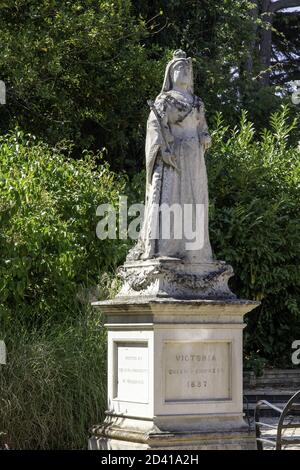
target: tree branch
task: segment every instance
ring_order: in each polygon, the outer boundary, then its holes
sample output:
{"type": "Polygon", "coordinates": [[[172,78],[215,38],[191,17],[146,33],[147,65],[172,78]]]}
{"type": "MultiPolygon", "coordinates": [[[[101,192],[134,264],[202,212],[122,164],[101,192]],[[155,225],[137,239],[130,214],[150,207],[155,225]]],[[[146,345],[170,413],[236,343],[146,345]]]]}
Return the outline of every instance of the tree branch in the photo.
{"type": "Polygon", "coordinates": [[[278,0],[274,2],[271,2],[269,7],[269,11],[273,13],[282,9],[300,6],[300,0],[278,0]]]}

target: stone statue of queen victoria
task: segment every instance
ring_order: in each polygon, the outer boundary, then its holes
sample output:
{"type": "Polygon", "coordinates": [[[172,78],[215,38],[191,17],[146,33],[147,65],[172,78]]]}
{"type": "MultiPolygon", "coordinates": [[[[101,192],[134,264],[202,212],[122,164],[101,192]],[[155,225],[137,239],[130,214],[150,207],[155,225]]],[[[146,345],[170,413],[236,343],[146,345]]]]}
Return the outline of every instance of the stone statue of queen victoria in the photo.
{"type": "MultiPolygon", "coordinates": [[[[242,381],[242,341],[243,315],[257,306],[258,302],[236,299],[228,287],[228,280],[233,272],[231,266],[213,259],[208,232],[208,192],[204,155],[211,142],[206,125],[203,102],[193,94],[192,61],[179,49],[167,65],[163,87],[154,103],[150,102],[151,112],[147,123],[146,156],[147,175],[146,188],[146,205],[143,225],[137,245],[132,249],[120,272],[123,281],[121,289],[115,298],[93,303],[105,314],[108,331],[108,409],[104,423],[93,428],[89,444],[90,449],[111,450],[203,449],[255,449],[256,442],[243,418],[242,381]],[[164,236],[164,214],[156,208],[164,204],[170,208],[177,205],[180,210],[185,204],[193,209],[187,219],[195,218],[198,205],[203,208],[196,231],[202,231],[201,243],[191,250],[189,233],[175,237],[176,223],[171,227],[171,237],[164,236]]],[[[181,218],[181,210],[175,216],[181,218]]]]}
{"type": "Polygon", "coordinates": [[[127,259],[148,259],[156,257],[168,257],[181,259],[193,263],[209,262],[213,260],[208,231],[208,194],[206,168],[204,157],[205,151],[211,144],[211,139],[209,134],[205,117],[204,105],[200,98],[194,95],[192,61],[182,50],[178,50],[173,53],[173,58],[167,65],[162,89],[152,106],[147,125],[146,148],[146,199],[144,221],[138,244],[127,259]],[[183,210],[173,213],[174,219],[170,220],[170,236],[163,239],[161,225],[166,222],[163,218],[163,212],[158,210],[164,203],[169,209],[179,207],[183,210]],[[192,245],[191,240],[186,238],[187,225],[192,224],[187,235],[194,232],[192,225],[197,229],[197,214],[201,221],[201,247],[195,250],[186,248],[192,245]],[[177,238],[175,224],[181,233],[177,238]],[[184,210],[188,211],[184,218],[184,210]],[[197,213],[197,207],[202,210],[197,213]],[[182,220],[175,219],[182,216],[182,220]]]}
{"type": "Polygon", "coordinates": [[[127,261],[120,271],[125,282],[119,296],[146,295],[190,297],[235,297],[229,289],[226,281],[233,275],[232,268],[221,261],[213,260],[208,228],[208,193],[205,152],[211,145],[211,139],[206,122],[204,105],[201,99],[194,94],[192,58],[187,58],[185,51],[176,50],[171,61],[167,65],[162,90],[153,103],[148,101],[151,111],[148,119],[145,150],[146,156],[146,190],[144,220],[137,245],[128,253],[127,261]],[[166,222],[162,207],[167,207],[169,226],[166,234],[163,227],[166,222]],[[201,243],[190,242],[192,232],[201,243]]]}

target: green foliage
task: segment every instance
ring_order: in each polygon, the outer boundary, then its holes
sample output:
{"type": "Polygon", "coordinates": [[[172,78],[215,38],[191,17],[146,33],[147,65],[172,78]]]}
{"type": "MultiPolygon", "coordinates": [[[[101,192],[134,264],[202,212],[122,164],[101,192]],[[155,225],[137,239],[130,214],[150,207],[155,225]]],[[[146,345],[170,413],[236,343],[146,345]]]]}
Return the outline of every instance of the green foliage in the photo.
{"type": "Polygon", "coordinates": [[[244,369],[247,370],[254,372],[255,376],[258,377],[263,375],[264,369],[268,366],[268,362],[265,358],[260,356],[259,353],[251,351],[248,355],[247,352],[244,356],[244,369]]]}
{"type": "MultiPolygon", "coordinates": [[[[20,131],[17,131],[0,138],[0,238],[0,317],[2,322],[9,322],[21,319],[28,324],[43,324],[48,320],[62,322],[78,301],[78,291],[80,286],[87,288],[96,284],[101,273],[114,269],[122,260],[126,252],[126,241],[122,242],[108,239],[100,241],[96,236],[96,226],[99,219],[96,215],[96,207],[103,203],[111,203],[116,208],[126,181],[109,170],[108,164],[103,162],[100,155],[93,157],[87,153],[79,160],[66,159],[59,148],[52,149],[20,131]]],[[[68,151],[65,145],[64,152],[68,151]]]]}
{"type": "Polygon", "coordinates": [[[107,148],[106,157],[113,169],[126,170],[131,174],[143,168],[145,127],[148,112],[147,99],[156,97],[161,87],[166,63],[173,49],[183,48],[194,58],[195,92],[204,99],[209,116],[220,110],[229,124],[236,124],[239,111],[246,108],[257,129],[266,125],[266,116],[278,109],[283,99],[275,88],[261,87],[256,75],[255,54],[251,48],[257,38],[258,24],[250,15],[253,2],[249,0],[191,0],[186,3],[176,0],[146,2],[142,0],[124,0],[110,3],[103,0],[80,0],[60,2],[56,0],[12,0],[0,4],[1,31],[0,79],[5,81],[7,88],[7,104],[0,108],[0,129],[6,131],[17,125],[54,146],[61,139],[72,140],[75,144],[72,155],[78,157],[83,149],[95,150],[107,148]],[[254,60],[251,74],[247,68],[250,56],[254,60]]]}
{"type": "Polygon", "coordinates": [[[75,144],[74,155],[78,155],[84,149],[109,149],[108,157],[114,168],[132,168],[138,165],[136,160],[141,159],[142,138],[148,109],[146,99],[154,96],[159,89],[163,74],[161,63],[151,59],[152,50],[145,50],[144,40],[151,25],[131,14],[131,2],[127,0],[112,2],[97,0],[58,1],[54,0],[14,0],[3,4],[0,10],[1,29],[0,34],[1,49],[0,62],[0,77],[7,85],[7,105],[1,108],[1,126],[7,130],[16,124],[53,145],[62,139],[71,139],[75,144]]]}
{"type": "Polygon", "coordinates": [[[248,326],[246,330],[246,354],[257,354],[265,358],[272,364],[291,366],[290,362],[291,342],[300,335],[300,273],[299,269],[300,251],[299,185],[300,179],[300,147],[289,142],[292,132],[297,125],[296,121],[288,122],[288,108],[283,108],[281,112],[273,114],[270,121],[271,130],[263,130],[260,136],[255,135],[254,126],[248,121],[244,113],[239,127],[235,127],[231,133],[219,114],[216,119],[212,150],[207,158],[210,189],[210,233],[216,257],[225,260],[233,265],[236,275],[233,281],[233,289],[240,296],[261,301],[261,307],[250,313],[247,320],[248,326]]]}
{"type": "MultiPolygon", "coordinates": [[[[105,332],[85,304],[92,294],[91,287],[99,284],[97,295],[105,299],[117,291],[119,284],[112,273],[123,260],[128,248],[127,240],[97,240],[95,231],[97,223],[96,207],[105,202],[116,207],[127,182],[125,177],[114,174],[104,159],[115,169],[129,171],[133,176],[126,190],[130,202],[142,202],[144,198],[144,173],[134,174],[143,167],[145,125],[148,111],[146,99],[155,97],[161,88],[165,64],[173,49],[183,47],[195,60],[195,92],[205,99],[209,122],[215,111],[220,111],[213,126],[213,147],[207,157],[210,189],[210,234],[216,257],[232,264],[236,273],[231,286],[239,296],[262,301],[261,305],[247,317],[245,356],[248,367],[260,371],[265,364],[290,366],[291,342],[300,336],[299,305],[300,296],[299,273],[300,236],[299,201],[300,151],[296,122],[289,123],[287,108],[272,114],[269,124],[265,118],[283,102],[272,88],[260,87],[248,71],[247,64],[257,31],[249,14],[252,0],[191,0],[184,6],[179,0],[152,2],[127,0],[110,3],[102,0],[11,0],[0,4],[1,32],[0,79],[6,82],[8,103],[0,108],[1,131],[11,131],[0,138],[0,330],[8,348],[8,364],[0,369],[0,448],[5,443],[14,448],[85,448],[89,426],[102,420],[105,398],[105,332]],[[16,124],[38,137],[11,130],[16,124]],[[239,125],[233,128],[242,109],[247,109],[239,125]]],[[[290,115],[300,112],[295,105],[290,115]]]]}
{"type": "MultiPolygon", "coordinates": [[[[221,114],[216,114],[212,130],[213,145],[206,157],[210,198],[210,236],[215,258],[225,260],[233,266],[235,275],[231,282],[233,290],[239,297],[261,301],[261,306],[250,313],[246,319],[247,325],[245,332],[245,353],[246,367],[260,371],[265,364],[291,367],[291,343],[300,336],[300,220],[299,216],[300,180],[300,145],[294,144],[293,134],[298,125],[295,120],[289,122],[289,109],[285,107],[271,116],[269,126],[271,130],[264,129],[259,135],[255,130],[254,126],[243,112],[240,124],[232,129],[226,124],[221,114]]],[[[136,200],[140,201],[143,197],[145,176],[144,172],[132,179],[132,190],[137,192],[136,200]]]]}
{"type": "MultiPolygon", "coordinates": [[[[178,0],[156,0],[149,2],[142,0],[131,0],[136,13],[140,13],[147,20],[162,12],[155,20],[161,27],[160,33],[146,39],[146,44],[151,48],[153,43],[158,44],[164,50],[183,48],[194,60],[195,92],[205,100],[206,109],[210,112],[208,119],[217,111],[221,111],[226,121],[231,125],[237,124],[239,113],[245,108],[258,129],[266,126],[266,117],[279,108],[283,101],[282,93],[278,96],[276,76],[272,87],[263,87],[258,79],[261,68],[259,54],[260,28],[263,19],[259,18],[255,19],[251,14],[255,1],[249,0],[192,0],[185,2],[178,0]]],[[[286,96],[285,100],[290,103],[290,96],[286,96]]],[[[283,77],[286,81],[286,76],[283,72],[283,77]]]]}
{"type": "Polygon", "coordinates": [[[0,366],[0,394],[1,398],[0,421],[0,449],[6,445],[11,449],[86,449],[89,429],[103,420],[106,401],[106,336],[104,327],[93,317],[88,308],[80,312],[73,312],[76,321],[54,326],[45,325],[37,330],[28,331],[17,319],[6,331],[5,339],[8,351],[8,363],[4,366],[0,366]]]}
{"type": "Polygon", "coordinates": [[[63,156],[70,150],[69,146],[52,148],[17,130],[0,138],[0,317],[0,337],[6,341],[8,356],[7,365],[0,367],[0,427],[1,433],[0,448],[7,444],[10,448],[27,449],[86,448],[89,427],[102,421],[106,398],[106,334],[97,314],[86,305],[94,294],[104,297],[111,296],[118,286],[111,273],[122,261],[127,250],[126,241],[97,239],[95,230],[98,220],[96,209],[101,203],[109,203],[117,208],[126,181],[112,172],[99,154],[93,157],[86,151],[81,160],[73,160],[63,156]],[[100,286],[97,292],[93,293],[98,282],[100,286]]]}

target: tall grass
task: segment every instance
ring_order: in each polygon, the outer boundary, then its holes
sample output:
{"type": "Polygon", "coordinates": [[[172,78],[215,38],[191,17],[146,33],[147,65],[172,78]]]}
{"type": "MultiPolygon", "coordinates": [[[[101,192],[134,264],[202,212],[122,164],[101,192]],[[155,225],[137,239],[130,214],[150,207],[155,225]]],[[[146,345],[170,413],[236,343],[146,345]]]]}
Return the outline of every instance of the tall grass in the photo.
{"type": "Polygon", "coordinates": [[[76,311],[76,321],[58,325],[46,324],[42,329],[30,331],[21,324],[15,324],[6,332],[5,339],[8,351],[7,365],[2,365],[0,375],[0,447],[7,446],[14,449],[81,449],[86,447],[89,428],[92,424],[102,422],[106,399],[106,342],[104,329],[88,307],[79,317],[76,311]]]}

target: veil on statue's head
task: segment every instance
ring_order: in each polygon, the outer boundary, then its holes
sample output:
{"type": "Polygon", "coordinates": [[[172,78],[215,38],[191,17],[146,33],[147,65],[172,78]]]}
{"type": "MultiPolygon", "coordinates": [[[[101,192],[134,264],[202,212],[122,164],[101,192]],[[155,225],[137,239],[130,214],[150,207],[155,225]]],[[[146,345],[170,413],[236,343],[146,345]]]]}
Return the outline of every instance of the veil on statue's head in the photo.
{"type": "Polygon", "coordinates": [[[184,63],[188,64],[191,69],[191,83],[188,89],[188,90],[192,95],[194,92],[193,76],[192,59],[188,57],[187,59],[186,54],[183,50],[179,49],[174,51],[173,55],[173,59],[168,63],[166,67],[164,80],[160,95],[161,94],[168,91],[170,91],[173,87],[173,85],[171,76],[171,72],[174,65],[175,64],[181,61],[186,62],[184,63]]]}

